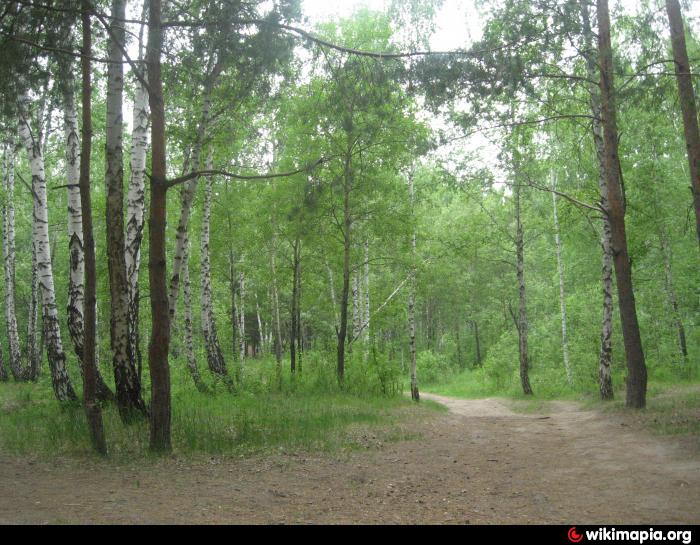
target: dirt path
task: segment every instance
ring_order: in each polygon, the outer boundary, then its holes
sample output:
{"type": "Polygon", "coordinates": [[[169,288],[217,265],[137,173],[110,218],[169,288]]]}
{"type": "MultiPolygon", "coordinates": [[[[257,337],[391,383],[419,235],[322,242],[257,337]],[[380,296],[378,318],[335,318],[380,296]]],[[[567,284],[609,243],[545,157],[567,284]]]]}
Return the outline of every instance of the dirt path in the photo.
{"type": "Polygon", "coordinates": [[[573,403],[554,402],[545,414],[516,414],[498,399],[460,400],[424,395],[448,406],[451,412],[426,419],[419,426],[421,438],[335,455],[269,455],[237,460],[214,459],[195,462],[170,459],[132,467],[70,462],[33,464],[0,454],[0,523],[514,523],[621,524],[700,523],[700,455],[670,441],[629,429],[623,421],[580,409],[573,403]]]}

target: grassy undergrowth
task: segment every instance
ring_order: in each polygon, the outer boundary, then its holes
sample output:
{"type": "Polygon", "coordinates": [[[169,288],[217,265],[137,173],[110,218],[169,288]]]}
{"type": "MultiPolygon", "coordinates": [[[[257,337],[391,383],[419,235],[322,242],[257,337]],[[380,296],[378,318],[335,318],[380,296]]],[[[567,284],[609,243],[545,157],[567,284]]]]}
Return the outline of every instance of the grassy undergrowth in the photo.
{"type": "MultiPolygon", "coordinates": [[[[179,455],[238,455],[273,450],[324,450],[365,447],[369,436],[379,442],[403,439],[411,436],[406,425],[409,418],[418,418],[429,415],[442,406],[429,403],[416,407],[401,392],[400,385],[377,382],[371,371],[357,366],[346,381],[356,387],[339,388],[332,367],[308,359],[303,375],[294,377],[285,371],[279,373],[272,361],[255,361],[247,365],[240,380],[238,394],[232,395],[221,385],[209,380],[210,393],[198,393],[185,371],[174,366],[173,382],[172,433],[174,452],[179,455]]],[[[0,451],[41,457],[72,457],[88,455],[91,451],[83,410],[79,404],[60,404],[55,401],[48,378],[44,376],[38,384],[0,383],[0,451]]],[[[144,420],[124,426],[114,405],[107,405],[102,409],[109,451],[112,460],[142,459],[148,452],[148,421],[144,420]]]]}

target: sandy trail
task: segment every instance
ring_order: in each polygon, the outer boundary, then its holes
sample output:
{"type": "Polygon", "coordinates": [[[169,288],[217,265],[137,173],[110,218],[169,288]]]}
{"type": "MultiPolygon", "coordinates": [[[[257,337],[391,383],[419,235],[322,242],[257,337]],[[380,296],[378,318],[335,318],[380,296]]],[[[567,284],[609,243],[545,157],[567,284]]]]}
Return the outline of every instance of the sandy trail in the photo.
{"type": "Polygon", "coordinates": [[[551,402],[546,414],[515,414],[505,401],[496,399],[460,400],[425,394],[424,398],[444,403],[451,412],[426,419],[418,425],[419,438],[381,445],[369,435],[369,449],[332,454],[278,454],[239,459],[185,461],[174,458],[127,467],[87,462],[34,463],[0,454],[0,523],[500,523],[625,524],[700,523],[700,455],[676,442],[631,429],[623,420],[580,409],[575,403],[551,402]]]}

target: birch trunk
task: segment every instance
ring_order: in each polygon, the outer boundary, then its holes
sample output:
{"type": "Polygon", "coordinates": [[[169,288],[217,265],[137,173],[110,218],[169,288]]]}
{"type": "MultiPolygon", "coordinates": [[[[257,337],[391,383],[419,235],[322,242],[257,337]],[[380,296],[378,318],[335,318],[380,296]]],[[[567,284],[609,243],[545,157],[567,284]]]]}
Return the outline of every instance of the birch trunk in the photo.
{"type": "MultiPolygon", "coordinates": [[[[565,294],[565,286],[562,256],[562,246],[560,234],[560,226],[558,216],[557,195],[552,191],[553,207],[553,212],[556,252],[559,283],[559,294],[561,322],[563,360],[569,386],[573,386],[573,376],[569,358],[566,303],[565,294]]],[[[552,175],[552,189],[556,191],[556,177],[554,173],[552,175]]]]}
{"type": "Polygon", "coordinates": [[[40,135],[32,133],[29,123],[29,112],[30,100],[24,96],[20,100],[20,112],[19,135],[27,151],[32,174],[32,191],[34,195],[34,214],[32,232],[32,237],[35,250],[39,290],[42,302],[44,325],[48,360],[51,373],[54,392],[59,401],[77,400],[66,367],[66,359],[61,340],[50,248],[46,181],[40,135]]]}
{"type": "Polygon", "coordinates": [[[264,348],[265,338],[265,332],[263,327],[263,323],[261,319],[260,308],[257,295],[257,291],[254,295],[256,310],[256,314],[258,327],[259,339],[259,354],[262,356],[265,350],[264,348]]]}
{"type": "MultiPolygon", "coordinates": [[[[125,252],[125,262],[128,287],[128,350],[130,361],[136,365],[139,381],[142,375],[142,358],[140,344],[139,312],[140,308],[139,276],[141,260],[141,245],[143,237],[145,197],[145,184],[149,115],[147,90],[141,82],[137,80],[132,115],[132,141],[130,153],[130,177],[127,195],[127,210],[125,252]]],[[[143,26],[139,35],[139,59],[143,59],[143,26]]],[[[147,0],[144,3],[142,19],[146,20],[147,0]]]]}
{"type": "MultiPolygon", "coordinates": [[[[84,380],[84,342],[85,274],[85,259],[80,181],[80,164],[81,160],[78,118],[75,101],[74,82],[71,63],[64,57],[59,62],[60,72],[66,76],[63,85],[64,128],[66,145],[67,186],[69,255],[69,283],[67,313],[68,329],[79,364],[81,375],[84,380]]],[[[97,366],[95,366],[96,398],[102,401],[113,400],[114,396],[101,375],[97,366]]]]}
{"type": "Polygon", "coordinates": [[[16,314],[15,284],[16,272],[15,222],[14,195],[15,143],[13,137],[4,145],[3,164],[4,169],[3,186],[5,193],[5,203],[3,209],[3,254],[5,289],[5,312],[9,350],[9,368],[15,380],[25,380],[29,378],[28,373],[22,370],[20,342],[16,314]]]}
{"type": "Polygon", "coordinates": [[[369,257],[369,239],[367,238],[364,245],[364,260],[362,289],[363,301],[362,299],[361,327],[363,328],[362,333],[362,337],[364,345],[364,351],[363,356],[365,363],[368,359],[369,355],[370,327],[370,280],[369,257]]]}
{"type": "MultiPolygon", "coordinates": [[[[180,282],[180,276],[184,251],[184,246],[187,235],[189,221],[198,183],[198,177],[184,184],[181,193],[181,206],[176,235],[176,244],[168,293],[170,321],[174,322],[180,282]]],[[[205,136],[209,121],[211,105],[211,94],[222,68],[222,64],[217,64],[209,77],[205,87],[200,121],[198,127],[195,144],[192,149],[191,158],[191,164],[192,172],[197,172],[200,168],[201,153],[205,136]]]]}
{"type": "MultiPolygon", "coordinates": [[[[222,350],[218,339],[217,328],[213,308],[213,303],[211,279],[210,248],[210,221],[213,177],[207,177],[205,181],[202,224],[201,233],[201,270],[200,274],[201,288],[201,325],[204,338],[208,364],[211,372],[225,380],[231,390],[232,385],[230,381],[222,350]]],[[[206,167],[208,171],[212,169],[212,159],[209,154],[206,167]]]]}
{"type": "Polygon", "coordinates": [[[516,223],[516,267],[519,295],[519,311],[517,323],[519,342],[520,377],[524,395],[532,395],[533,393],[529,379],[528,327],[528,323],[526,301],[526,288],[524,270],[524,230],[521,215],[521,191],[520,182],[516,182],[515,191],[516,223]]]}
{"type": "Polygon", "coordinates": [[[122,49],[125,44],[125,29],[122,21],[125,17],[125,0],[113,0],[111,13],[113,17],[109,45],[109,60],[107,79],[106,114],[106,143],[105,147],[107,199],[106,208],[106,220],[109,227],[106,232],[106,241],[109,275],[110,297],[110,339],[118,409],[123,422],[132,421],[140,413],[145,415],[147,411],[141,396],[141,385],[135,364],[129,356],[129,289],[125,259],[123,173],[123,79],[122,49]]]}
{"type": "Polygon", "coordinates": [[[29,315],[27,331],[27,376],[28,380],[36,382],[39,378],[41,367],[41,351],[38,347],[37,338],[37,331],[39,320],[39,295],[38,272],[36,246],[32,240],[32,256],[31,289],[29,315]]]}
{"type": "MultiPolygon", "coordinates": [[[[612,400],[614,396],[611,367],[612,363],[613,294],[613,278],[612,232],[609,217],[607,213],[609,208],[607,184],[605,170],[605,148],[600,101],[600,85],[590,84],[590,101],[592,116],[592,130],[598,165],[598,180],[601,208],[606,211],[603,215],[601,240],[602,256],[602,263],[601,276],[603,299],[603,309],[601,325],[599,360],[599,387],[602,400],[612,400]]],[[[581,3],[581,9],[585,44],[584,49],[590,52],[594,50],[592,39],[593,35],[587,6],[581,3]]],[[[598,68],[597,61],[593,53],[588,53],[586,61],[589,79],[596,81],[598,68]]]]}
{"type": "Polygon", "coordinates": [[[245,299],[246,295],[245,286],[245,275],[243,272],[239,272],[238,277],[238,283],[239,287],[238,294],[238,325],[239,347],[239,355],[241,366],[246,356],[246,340],[245,317],[245,299]]]}
{"type": "Polygon", "coordinates": [[[361,314],[362,312],[360,305],[360,281],[357,273],[354,273],[352,277],[352,339],[356,339],[360,334],[360,330],[362,318],[361,314]]]}
{"type": "MultiPolygon", "coordinates": [[[[410,286],[408,298],[408,314],[410,363],[411,396],[414,401],[418,402],[420,398],[417,376],[416,349],[416,318],[415,314],[416,298],[416,280],[417,272],[416,268],[417,252],[417,242],[416,227],[414,225],[411,237],[411,255],[410,286]]],[[[409,174],[409,192],[412,214],[415,223],[415,215],[414,211],[415,199],[415,194],[413,174],[409,174]]]]}
{"type": "Polygon", "coordinates": [[[185,339],[184,339],[186,359],[189,372],[198,391],[205,393],[208,389],[202,380],[199,371],[197,362],[194,351],[193,332],[193,317],[192,306],[191,285],[189,271],[189,244],[186,244],[182,267],[183,287],[184,319],[184,327],[185,339]]]}

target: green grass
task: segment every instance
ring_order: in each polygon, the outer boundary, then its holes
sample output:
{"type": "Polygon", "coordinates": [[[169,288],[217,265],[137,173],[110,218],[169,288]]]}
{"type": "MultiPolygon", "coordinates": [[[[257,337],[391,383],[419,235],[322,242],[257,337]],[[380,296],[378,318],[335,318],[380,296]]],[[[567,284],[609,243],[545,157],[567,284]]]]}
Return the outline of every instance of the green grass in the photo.
{"type": "MultiPolygon", "coordinates": [[[[202,394],[195,389],[187,375],[176,369],[173,375],[172,438],[175,454],[188,456],[204,453],[214,455],[243,455],[272,450],[324,450],[366,447],[366,430],[379,441],[399,440],[410,436],[403,425],[409,417],[423,417],[443,408],[439,404],[427,403],[416,406],[398,390],[387,396],[375,391],[363,395],[348,388],[343,391],[310,364],[302,377],[278,376],[270,362],[254,362],[247,367],[239,393],[231,396],[221,385],[214,385],[212,394],[202,394]]],[[[90,455],[91,450],[82,407],[77,404],[59,404],[54,398],[46,375],[39,384],[0,383],[0,449],[6,452],[44,457],[78,457],[90,455]]],[[[149,432],[146,419],[124,427],[114,406],[110,404],[102,409],[110,458],[117,460],[139,459],[147,456],[149,432]]]]}
{"type": "Polygon", "coordinates": [[[641,411],[630,411],[625,409],[624,396],[619,396],[612,402],[604,403],[598,400],[589,400],[583,405],[588,408],[594,408],[610,414],[623,415],[631,425],[648,430],[659,435],[691,435],[700,436],[700,384],[653,384],[648,396],[646,409],[641,411]]]}

